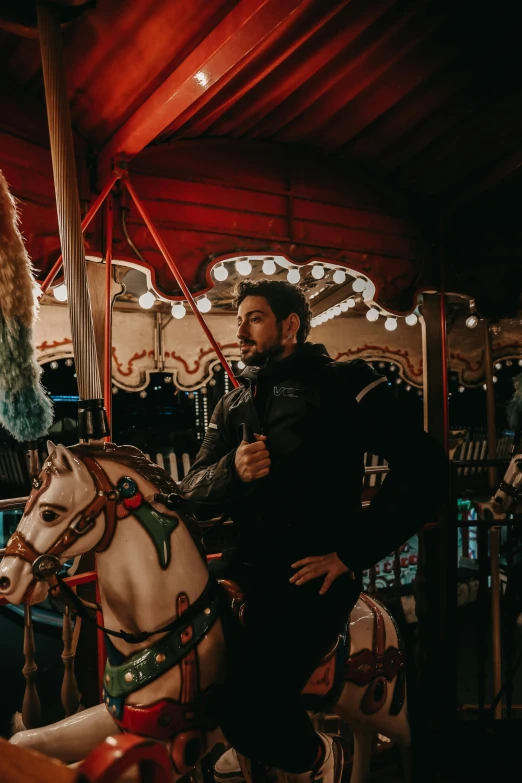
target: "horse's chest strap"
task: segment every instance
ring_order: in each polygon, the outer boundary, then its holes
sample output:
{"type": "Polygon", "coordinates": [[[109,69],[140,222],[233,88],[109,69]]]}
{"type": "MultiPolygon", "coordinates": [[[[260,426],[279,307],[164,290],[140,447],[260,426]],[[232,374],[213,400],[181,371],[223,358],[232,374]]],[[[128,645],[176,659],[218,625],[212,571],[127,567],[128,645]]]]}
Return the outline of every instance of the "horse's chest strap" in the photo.
{"type": "Polygon", "coordinates": [[[123,663],[119,665],[112,665],[108,660],[105,668],[104,687],[109,697],[116,698],[125,697],[157,678],[179,663],[188,652],[198,645],[211,628],[219,615],[220,600],[219,595],[215,593],[204,609],[182,626],[169,634],[152,646],[138,652],[131,656],[123,663]],[[192,626],[192,634],[186,633],[187,626],[192,626]]]}

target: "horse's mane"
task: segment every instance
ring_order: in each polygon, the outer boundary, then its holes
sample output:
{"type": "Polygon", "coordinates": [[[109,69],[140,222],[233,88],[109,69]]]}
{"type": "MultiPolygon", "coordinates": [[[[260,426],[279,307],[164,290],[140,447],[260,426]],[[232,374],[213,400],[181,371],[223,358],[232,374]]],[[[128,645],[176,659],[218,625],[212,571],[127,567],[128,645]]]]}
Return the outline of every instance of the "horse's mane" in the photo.
{"type": "MultiPolygon", "coordinates": [[[[110,459],[134,470],[146,480],[155,485],[162,494],[175,494],[181,498],[179,489],[176,483],[167,471],[149,460],[141,450],[131,445],[119,446],[110,442],[97,442],[93,443],[82,443],[69,447],[69,451],[81,459],[85,456],[95,459],[110,459]]],[[[180,505],[180,514],[200,553],[206,563],[206,555],[200,529],[194,517],[188,510],[188,504],[182,501],[180,505]]]]}

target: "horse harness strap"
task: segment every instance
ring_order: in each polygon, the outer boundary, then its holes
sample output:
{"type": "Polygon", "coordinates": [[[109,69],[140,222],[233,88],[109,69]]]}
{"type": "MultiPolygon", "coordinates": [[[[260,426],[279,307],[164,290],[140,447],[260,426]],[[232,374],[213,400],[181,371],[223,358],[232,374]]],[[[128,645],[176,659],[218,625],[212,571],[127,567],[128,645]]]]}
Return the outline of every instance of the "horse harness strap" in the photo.
{"type": "Polygon", "coordinates": [[[113,536],[116,523],[116,503],[118,499],[118,493],[99,464],[93,459],[89,457],[82,458],[94,479],[96,491],[95,497],[86,508],[79,512],[63,533],[47,552],[43,553],[37,551],[23,536],[19,531],[15,532],[9,541],[5,551],[5,556],[13,556],[26,560],[31,566],[42,558],[42,565],[41,574],[35,573],[36,578],[45,578],[55,572],[59,557],[77,540],[91,529],[99,513],[107,506],[106,513],[106,524],[105,533],[94,551],[101,552],[108,547],[113,536]],[[49,575],[46,569],[50,569],[49,575]]]}
{"type": "Polygon", "coordinates": [[[179,663],[190,650],[194,649],[209,631],[218,617],[221,603],[215,580],[211,579],[200,597],[170,624],[170,633],[150,647],[135,653],[119,665],[112,665],[108,659],[105,667],[104,686],[109,698],[109,707],[112,699],[124,698],[160,676],[179,663]],[[212,594],[209,598],[209,584],[212,594]],[[190,625],[191,631],[186,633],[190,625]]]}
{"type": "Polygon", "coordinates": [[[513,498],[517,501],[522,501],[522,488],[516,488],[512,485],[502,480],[497,491],[504,491],[508,495],[513,498]]]}

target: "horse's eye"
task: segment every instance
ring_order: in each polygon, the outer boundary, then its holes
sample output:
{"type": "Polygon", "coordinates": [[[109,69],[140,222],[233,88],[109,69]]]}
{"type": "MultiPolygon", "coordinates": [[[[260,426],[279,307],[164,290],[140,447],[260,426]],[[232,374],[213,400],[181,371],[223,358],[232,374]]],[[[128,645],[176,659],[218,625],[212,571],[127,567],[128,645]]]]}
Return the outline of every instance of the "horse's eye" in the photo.
{"type": "Polygon", "coordinates": [[[55,512],[49,509],[45,509],[42,513],[42,517],[43,521],[47,522],[51,522],[55,521],[58,517],[59,515],[55,512]]]}

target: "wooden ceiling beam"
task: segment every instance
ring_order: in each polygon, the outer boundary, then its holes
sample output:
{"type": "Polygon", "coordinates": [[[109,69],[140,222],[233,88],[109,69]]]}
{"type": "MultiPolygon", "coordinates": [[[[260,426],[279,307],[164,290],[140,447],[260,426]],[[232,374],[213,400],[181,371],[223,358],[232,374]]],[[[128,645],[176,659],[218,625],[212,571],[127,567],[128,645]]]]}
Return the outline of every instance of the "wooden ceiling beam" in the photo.
{"type": "Polygon", "coordinates": [[[258,46],[293,14],[298,11],[304,0],[242,0],[191,53],[135,112],[105,145],[98,158],[99,172],[109,172],[113,162],[117,157],[132,158],[157,137],[208,90],[217,83],[226,84],[239,62],[258,46]]]}
{"type": "Polygon", "coordinates": [[[476,175],[468,180],[465,186],[459,189],[455,195],[448,200],[444,199],[442,210],[444,215],[450,215],[464,208],[481,196],[494,188],[517,172],[522,168],[522,145],[506,156],[502,158],[484,172],[476,175]]]}

